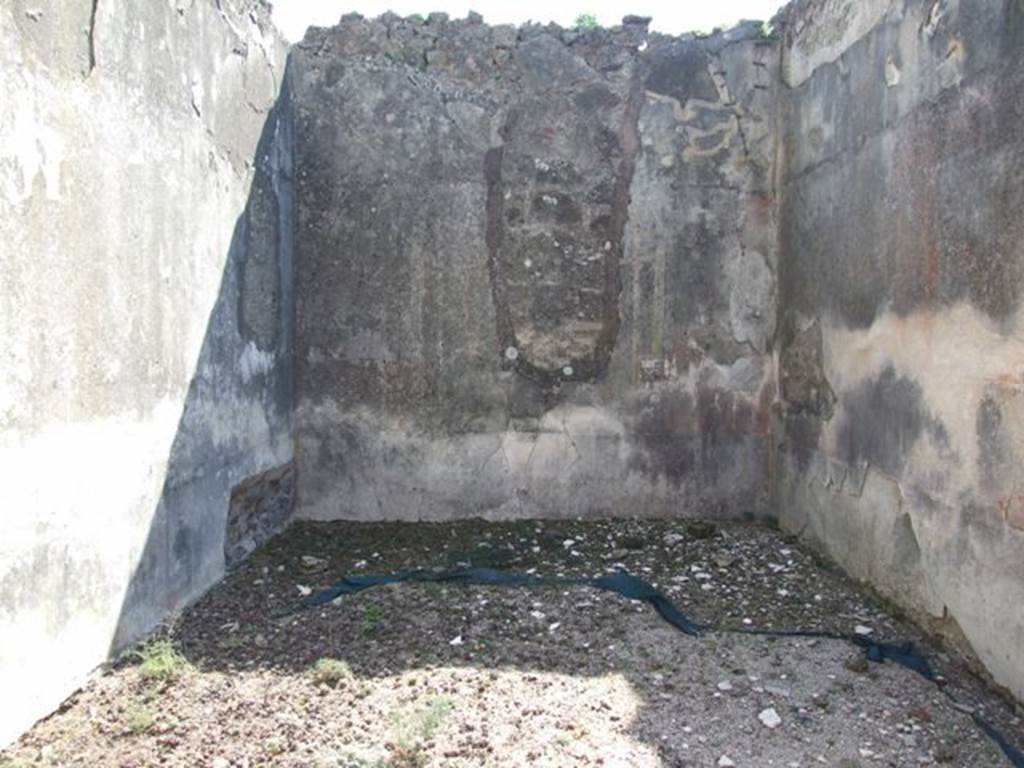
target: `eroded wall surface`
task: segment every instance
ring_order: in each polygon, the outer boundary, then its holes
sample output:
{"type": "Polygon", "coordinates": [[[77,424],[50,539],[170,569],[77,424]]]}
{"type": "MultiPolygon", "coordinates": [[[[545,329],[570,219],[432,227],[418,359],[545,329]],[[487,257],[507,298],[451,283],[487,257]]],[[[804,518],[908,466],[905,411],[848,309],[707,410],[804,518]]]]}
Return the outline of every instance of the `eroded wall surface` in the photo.
{"type": "Polygon", "coordinates": [[[335,29],[311,31],[295,51],[297,238],[297,514],[314,518],[434,518],[460,516],[752,515],[767,512],[768,410],[774,395],[770,349],[775,320],[776,245],[772,194],[777,48],[752,24],[709,38],[648,36],[645,19],[629,18],[612,30],[571,31],[553,27],[488,27],[474,17],[454,22],[437,13],[426,19],[345,17],[335,29]]]}
{"type": "Polygon", "coordinates": [[[1024,344],[1021,292],[1024,282],[1024,55],[1024,5],[1016,0],[938,0],[926,2],[807,0],[786,9],[783,76],[789,86],[782,101],[783,171],[781,213],[780,420],[777,498],[782,525],[822,544],[842,566],[954,639],[970,646],[998,682],[1024,697],[1024,344]]]}
{"type": "Polygon", "coordinates": [[[243,479],[290,461],[291,361],[288,150],[286,112],[274,110],[283,76],[284,49],[259,3],[203,0],[133,3],[84,0],[7,1],[0,4],[0,379],[0,470],[4,479],[0,544],[0,744],[7,741],[57,705],[112,649],[138,636],[210,587],[224,572],[225,527],[231,491],[243,479]]]}

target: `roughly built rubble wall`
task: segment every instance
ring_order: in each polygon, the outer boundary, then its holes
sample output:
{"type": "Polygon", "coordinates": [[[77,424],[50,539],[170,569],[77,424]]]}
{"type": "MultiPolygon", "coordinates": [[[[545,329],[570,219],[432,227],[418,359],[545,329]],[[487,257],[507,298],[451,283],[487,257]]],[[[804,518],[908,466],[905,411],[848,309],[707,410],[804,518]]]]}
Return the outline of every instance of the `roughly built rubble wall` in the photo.
{"type": "Polygon", "coordinates": [[[5,743],[58,705],[110,652],[164,620],[222,577],[230,490],[244,479],[291,460],[290,211],[283,169],[288,160],[285,112],[274,110],[284,71],[285,48],[258,3],[208,2],[3,1],[0,5],[0,360],[0,464],[4,478],[0,522],[0,743],[5,743]]]}
{"type": "Polygon", "coordinates": [[[780,235],[779,409],[776,503],[782,526],[820,544],[849,572],[871,583],[889,598],[975,653],[997,681],[1024,699],[1024,362],[1024,217],[1024,4],[1015,0],[886,1],[812,0],[794,3],[784,12],[780,235]]]}

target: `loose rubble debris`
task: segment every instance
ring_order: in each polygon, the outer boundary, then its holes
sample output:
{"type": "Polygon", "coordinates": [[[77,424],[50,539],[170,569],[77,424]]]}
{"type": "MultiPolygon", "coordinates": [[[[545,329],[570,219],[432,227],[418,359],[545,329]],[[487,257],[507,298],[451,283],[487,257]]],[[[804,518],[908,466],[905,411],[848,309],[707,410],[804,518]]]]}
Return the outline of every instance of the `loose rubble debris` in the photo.
{"type": "Polygon", "coordinates": [[[0,765],[135,766],[306,766],[406,768],[413,766],[692,766],[801,768],[950,765],[989,768],[1007,765],[996,747],[928,681],[893,664],[854,664],[864,656],[844,643],[814,638],[767,638],[712,634],[695,640],[676,631],[645,606],[594,590],[544,587],[524,589],[410,583],[378,588],[292,615],[305,594],[352,572],[382,573],[413,567],[489,567],[554,576],[600,576],[621,565],[652,583],[695,618],[739,627],[816,628],[922,641],[961,700],[1016,737],[1024,728],[1008,703],[986,690],[955,657],[944,654],[837,573],[776,531],[754,526],[717,526],[658,521],[464,523],[441,524],[301,524],[267,545],[191,609],[169,635],[196,670],[159,690],[144,682],[129,656],[70,700],[60,713],[40,724],[0,757],[0,765]],[[329,685],[313,672],[325,659],[345,670],[329,685]]]}

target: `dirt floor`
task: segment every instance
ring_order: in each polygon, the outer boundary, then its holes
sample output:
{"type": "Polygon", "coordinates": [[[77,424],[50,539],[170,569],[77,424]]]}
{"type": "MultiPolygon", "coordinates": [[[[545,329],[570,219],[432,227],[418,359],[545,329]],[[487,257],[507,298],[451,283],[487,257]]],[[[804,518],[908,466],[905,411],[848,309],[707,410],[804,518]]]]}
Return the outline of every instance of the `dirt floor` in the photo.
{"type": "Polygon", "coordinates": [[[770,638],[713,633],[689,638],[661,620],[650,607],[586,587],[517,588],[404,584],[377,588],[293,615],[304,595],[346,574],[471,564],[548,575],[599,575],[621,566],[655,584],[694,619],[739,627],[818,628],[921,642],[959,699],[981,712],[1019,744],[1024,741],[1021,712],[974,679],[956,658],[941,652],[866,593],[777,531],[761,527],[642,521],[489,523],[469,521],[443,524],[298,524],[253,556],[165,632],[169,643],[155,642],[126,656],[0,756],[0,766],[136,766],[399,768],[426,766],[730,766],[748,767],[1007,766],[1008,762],[965,713],[954,707],[932,682],[892,663],[867,665],[861,653],[843,641],[807,638],[770,638]]]}

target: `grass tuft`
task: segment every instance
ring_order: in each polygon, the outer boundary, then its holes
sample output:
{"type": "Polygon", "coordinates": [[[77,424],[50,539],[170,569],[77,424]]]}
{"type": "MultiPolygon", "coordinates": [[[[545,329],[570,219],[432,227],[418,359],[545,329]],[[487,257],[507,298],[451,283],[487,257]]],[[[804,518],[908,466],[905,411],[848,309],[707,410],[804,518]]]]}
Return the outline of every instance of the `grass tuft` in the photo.
{"type": "Polygon", "coordinates": [[[444,696],[433,697],[425,706],[408,713],[403,714],[397,713],[393,718],[396,744],[407,749],[412,749],[433,738],[445,723],[452,711],[453,706],[449,698],[444,696]]]}
{"type": "Polygon", "coordinates": [[[317,684],[324,684],[336,687],[343,681],[350,680],[353,676],[351,669],[348,663],[343,660],[331,658],[320,658],[313,667],[313,681],[317,684]]]}
{"type": "Polygon", "coordinates": [[[156,720],[154,713],[146,706],[142,704],[131,704],[126,711],[125,723],[128,729],[133,735],[140,735],[145,733],[152,729],[156,720]]]}
{"type": "Polygon", "coordinates": [[[581,13],[575,18],[574,27],[578,30],[600,29],[600,26],[595,14],[589,13],[581,13]]]}
{"type": "Polygon", "coordinates": [[[365,633],[369,633],[381,622],[384,617],[384,610],[379,604],[371,603],[364,608],[363,629],[365,633]]]}
{"type": "Polygon", "coordinates": [[[163,639],[147,641],[134,655],[139,661],[139,673],[144,680],[151,682],[171,683],[178,680],[194,669],[190,662],[181,654],[177,650],[169,640],[163,639]]]}

